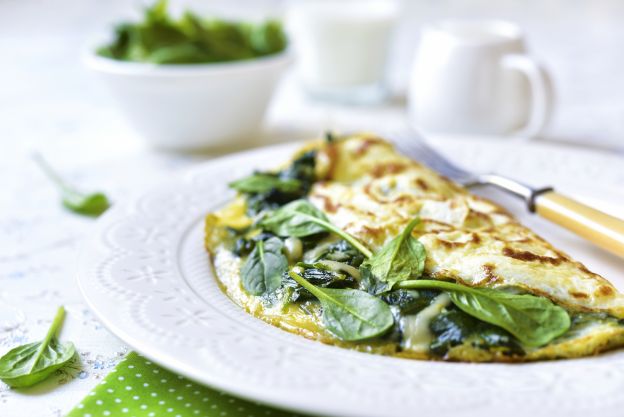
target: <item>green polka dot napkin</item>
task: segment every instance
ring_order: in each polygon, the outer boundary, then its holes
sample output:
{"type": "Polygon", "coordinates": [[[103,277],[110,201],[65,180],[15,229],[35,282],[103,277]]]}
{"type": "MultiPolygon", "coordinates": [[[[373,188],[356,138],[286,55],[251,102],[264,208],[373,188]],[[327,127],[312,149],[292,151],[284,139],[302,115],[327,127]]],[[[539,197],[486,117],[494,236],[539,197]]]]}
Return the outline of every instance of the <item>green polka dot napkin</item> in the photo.
{"type": "Polygon", "coordinates": [[[132,351],[106,378],[69,413],[66,417],[99,417],[103,416],[122,417],[279,417],[297,417],[294,414],[274,409],[251,402],[233,397],[224,393],[197,384],[161,368],[132,351]]]}

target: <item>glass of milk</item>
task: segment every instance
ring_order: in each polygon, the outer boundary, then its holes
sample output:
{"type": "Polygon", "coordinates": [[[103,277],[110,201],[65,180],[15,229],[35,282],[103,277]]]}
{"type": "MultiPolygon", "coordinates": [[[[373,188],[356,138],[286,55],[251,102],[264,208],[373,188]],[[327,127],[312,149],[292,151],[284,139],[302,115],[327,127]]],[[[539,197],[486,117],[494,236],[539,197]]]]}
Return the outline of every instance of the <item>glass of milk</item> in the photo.
{"type": "Polygon", "coordinates": [[[299,0],[292,3],[288,15],[288,27],[295,46],[298,74],[305,89],[315,97],[350,103],[370,103],[379,101],[386,96],[386,67],[392,31],[397,17],[397,3],[393,0],[299,0]]]}

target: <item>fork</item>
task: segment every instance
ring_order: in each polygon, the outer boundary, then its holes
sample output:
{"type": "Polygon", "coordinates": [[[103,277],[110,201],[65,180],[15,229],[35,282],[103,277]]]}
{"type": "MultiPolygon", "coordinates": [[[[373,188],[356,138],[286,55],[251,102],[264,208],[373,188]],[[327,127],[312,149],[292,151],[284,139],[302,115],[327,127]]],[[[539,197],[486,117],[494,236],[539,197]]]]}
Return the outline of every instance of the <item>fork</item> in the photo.
{"type": "Polygon", "coordinates": [[[474,173],[459,167],[451,162],[427,144],[417,132],[388,135],[389,139],[393,142],[397,149],[407,156],[423,163],[439,173],[464,186],[469,187],[477,185],[491,185],[496,187],[524,200],[529,211],[535,213],[571,231],[619,257],[624,257],[624,221],[595,209],[557,192],[551,187],[545,187],[535,188],[516,180],[493,173],[474,173]]]}

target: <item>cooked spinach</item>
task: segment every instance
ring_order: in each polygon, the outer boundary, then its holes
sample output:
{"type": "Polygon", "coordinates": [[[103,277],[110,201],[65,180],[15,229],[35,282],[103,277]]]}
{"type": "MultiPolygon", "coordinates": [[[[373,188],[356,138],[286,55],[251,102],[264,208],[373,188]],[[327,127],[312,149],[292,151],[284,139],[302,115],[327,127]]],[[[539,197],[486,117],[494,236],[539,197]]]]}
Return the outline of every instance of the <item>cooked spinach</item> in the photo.
{"type": "Polygon", "coordinates": [[[597,324],[604,324],[619,325],[624,324],[622,321],[605,313],[584,312],[582,313],[575,313],[571,315],[571,324],[570,329],[561,336],[559,340],[569,340],[580,336],[586,334],[587,328],[597,324]]]}
{"type": "Polygon", "coordinates": [[[584,327],[587,325],[592,324],[598,322],[605,322],[618,323],[618,319],[615,318],[603,312],[586,312],[582,313],[576,313],[571,316],[571,327],[578,328],[584,327]]]}
{"type": "Polygon", "coordinates": [[[324,287],[339,288],[352,287],[356,285],[357,281],[352,277],[347,274],[336,272],[332,270],[322,263],[309,264],[303,263],[299,263],[295,266],[301,269],[301,274],[306,280],[314,285],[324,287]]]}
{"type": "Polygon", "coordinates": [[[255,241],[252,239],[247,239],[242,237],[235,240],[232,250],[234,254],[240,257],[248,255],[255,247],[255,241]]]}
{"type": "Polygon", "coordinates": [[[279,172],[264,174],[273,176],[282,184],[287,183],[292,185],[296,181],[299,185],[297,188],[287,189],[275,187],[262,191],[245,192],[247,200],[247,210],[248,214],[254,216],[264,211],[274,210],[292,201],[305,197],[316,180],[315,173],[315,151],[310,151],[303,154],[294,160],[290,166],[279,172]]]}
{"type": "Polygon", "coordinates": [[[504,352],[508,354],[524,354],[523,350],[516,339],[509,332],[496,326],[486,323],[475,318],[456,308],[449,308],[434,318],[430,325],[430,329],[434,336],[434,340],[430,343],[430,351],[434,354],[440,356],[444,356],[450,348],[468,342],[473,346],[483,349],[499,348],[504,352]]]}
{"type": "Polygon", "coordinates": [[[424,246],[415,238],[411,234],[412,230],[421,220],[417,217],[412,220],[405,228],[402,233],[387,243],[377,252],[367,260],[364,266],[375,278],[376,285],[373,288],[373,294],[390,290],[398,282],[413,278],[415,279],[421,276],[425,266],[426,252],[424,246]]]}
{"type": "Polygon", "coordinates": [[[438,296],[440,292],[436,290],[410,290],[398,289],[383,294],[379,297],[385,302],[391,306],[396,307],[400,314],[414,314],[429,306],[432,300],[438,296]]]}
{"type": "Polygon", "coordinates": [[[301,191],[302,195],[307,194],[316,180],[315,166],[316,162],[316,151],[313,150],[305,152],[299,156],[285,169],[279,172],[279,177],[283,180],[293,179],[298,180],[301,184],[301,191]]]}
{"type": "Polygon", "coordinates": [[[55,171],[40,154],[36,153],[32,155],[35,161],[50,180],[56,184],[61,194],[61,200],[63,205],[69,210],[75,213],[87,216],[96,217],[100,215],[110,207],[110,203],[107,197],[102,192],[88,193],[82,192],[71,186],[58,175],[55,171]]]}
{"type": "Polygon", "coordinates": [[[97,49],[99,55],[119,60],[165,64],[190,64],[223,62],[254,58],[282,52],[286,47],[287,39],[280,23],[272,20],[256,24],[243,22],[231,22],[217,19],[207,20],[187,11],[177,20],[168,13],[167,0],[159,0],[145,10],[143,20],[139,22],[125,22],[116,26],[114,38],[112,42],[97,49]]]}
{"type": "Polygon", "coordinates": [[[302,248],[304,252],[312,250],[319,247],[321,241],[329,236],[329,232],[322,232],[316,234],[304,237],[299,238],[302,242],[302,248]]]}
{"type": "Polygon", "coordinates": [[[241,278],[242,284],[246,291],[253,295],[261,295],[275,291],[281,286],[282,280],[282,275],[288,266],[287,258],[283,253],[283,243],[278,237],[271,237],[265,241],[261,240],[257,241],[255,247],[247,259],[241,270],[241,278]]]}
{"type": "Polygon", "coordinates": [[[387,292],[378,296],[380,299],[389,305],[396,321],[391,331],[384,335],[384,339],[395,342],[400,345],[404,336],[401,324],[401,320],[405,314],[416,314],[430,305],[433,300],[439,295],[439,291],[433,290],[406,290],[400,289],[387,292]]]}
{"type": "MultiPolygon", "coordinates": [[[[307,281],[316,286],[324,288],[353,288],[357,286],[357,281],[351,276],[333,271],[323,264],[318,263],[314,264],[298,263],[296,267],[297,272],[307,281]]],[[[284,286],[292,288],[290,295],[290,301],[297,302],[315,298],[310,292],[300,285],[286,273],[283,279],[284,286]]]]}
{"type": "Polygon", "coordinates": [[[350,341],[357,341],[382,335],[392,327],[394,320],[392,313],[388,305],[378,298],[363,291],[352,289],[341,289],[321,288],[313,285],[295,272],[291,271],[289,276],[316,297],[322,305],[322,319],[326,329],[341,340],[350,341]]]}
{"type": "Polygon", "coordinates": [[[230,183],[229,187],[243,193],[266,193],[274,189],[284,193],[294,192],[301,188],[301,182],[296,179],[283,179],[274,174],[262,173],[254,173],[252,175],[230,183]]]}
{"type": "Polygon", "coordinates": [[[373,253],[354,237],[331,223],[323,212],[318,209],[309,202],[305,200],[296,200],[278,209],[271,213],[260,222],[260,226],[276,235],[283,236],[305,237],[327,231],[334,233],[348,242],[362,253],[365,257],[370,258],[373,253]]]}
{"type": "Polygon", "coordinates": [[[399,282],[397,286],[404,289],[435,289],[449,292],[452,301],[457,307],[473,317],[502,328],[514,335],[519,341],[528,346],[537,347],[544,345],[567,331],[570,326],[570,318],[566,310],[556,305],[546,298],[527,294],[515,294],[498,290],[482,288],[475,288],[444,281],[432,280],[410,280],[399,282]]]}
{"type": "Polygon", "coordinates": [[[265,241],[276,235],[270,233],[262,232],[250,238],[240,237],[234,241],[233,249],[233,253],[238,256],[245,256],[249,254],[255,247],[258,241],[265,241]]]}
{"type": "Polygon", "coordinates": [[[365,258],[361,253],[345,240],[341,239],[331,244],[327,245],[323,251],[317,253],[313,261],[324,259],[345,263],[357,268],[361,265],[365,258]]]}
{"type": "Polygon", "coordinates": [[[59,307],[55,317],[45,337],[42,341],[27,344],[14,348],[0,358],[0,380],[12,387],[28,387],[42,381],[69,362],[75,356],[75,348],[71,342],[61,343],[56,339],[63,322],[65,311],[63,307],[59,307]]]}

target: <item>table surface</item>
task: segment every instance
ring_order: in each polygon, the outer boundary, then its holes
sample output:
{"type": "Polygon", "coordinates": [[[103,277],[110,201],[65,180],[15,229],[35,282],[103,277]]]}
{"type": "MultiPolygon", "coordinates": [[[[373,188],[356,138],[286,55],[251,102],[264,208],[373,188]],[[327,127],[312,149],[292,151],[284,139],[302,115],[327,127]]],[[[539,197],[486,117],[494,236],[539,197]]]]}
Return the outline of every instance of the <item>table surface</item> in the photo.
{"type": "MultiPolygon", "coordinates": [[[[73,182],[83,187],[105,190],[114,201],[146,188],[179,171],[217,155],[177,155],[148,150],[121,117],[103,85],[80,66],[79,53],[87,34],[134,6],[123,1],[64,0],[45,6],[38,0],[6,0],[0,3],[0,115],[4,133],[0,138],[0,183],[5,190],[0,195],[0,355],[14,346],[42,337],[58,305],[64,304],[69,314],[63,336],[77,344],[80,362],[30,390],[14,391],[0,383],[0,408],[3,417],[63,415],[105,375],[129,349],[105,330],[86,307],[75,284],[75,257],[83,239],[88,238],[94,220],[69,214],[61,208],[56,191],[33,164],[28,154],[38,149],[73,182]]],[[[559,96],[556,116],[543,140],[565,146],[597,148],[604,152],[623,153],[624,145],[624,78],[620,76],[624,63],[624,26],[624,3],[617,1],[535,1],[525,2],[470,2],[471,8],[458,1],[406,2],[406,19],[402,21],[392,59],[391,81],[394,91],[403,91],[419,23],[443,17],[499,17],[515,19],[526,28],[531,49],[551,68],[559,96]]],[[[326,129],[370,129],[404,124],[404,99],[401,94],[381,106],[352,108],[309,101],[300,91],[293,75],[287,76],[280,87],[258,144],[300,139],[316,135],[326,129]]],[[[263,1],[272,7],[281,2],[263,1]]]]}

